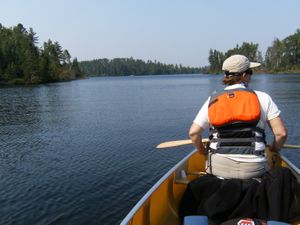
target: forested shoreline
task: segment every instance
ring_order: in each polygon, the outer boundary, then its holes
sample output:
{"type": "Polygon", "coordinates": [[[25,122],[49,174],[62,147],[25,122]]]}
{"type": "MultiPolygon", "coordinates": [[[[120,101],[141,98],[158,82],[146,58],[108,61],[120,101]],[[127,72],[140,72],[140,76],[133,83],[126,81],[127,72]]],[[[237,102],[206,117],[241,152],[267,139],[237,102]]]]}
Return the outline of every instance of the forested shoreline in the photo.
{"type": "Polygon", "coordinates": [[[209,68],[203,67],[205,68],[185,67],[181,65],[165,64],[155,61],[148,60],[147,62],[139,59],[135,59],[131,58],[115,58],[110,60],[106,58],[102,59],[98,59],[89,61],[83,61],[79,63],[81,70],[90,75],[95,76],[117,76],[140,75],[149,75],[186,74],[207,73],[209,68]]]}
{"type": "Polygon", "coordinates": [[[297,29],[295,33],[281,40],[277,38],[275,39],[270,47],[268,47],[263,59],[262,54],[258,49],[259,45],[256,43],[249,43],[245,42],[240,46],[238,45],[234,48],[230,49],[224,53],[219,51],[215,49],[210,49],[209,54],[209,73],[220,73],[222,68],[222,62],[228,57],[233,54],[242,54],[248,57],[252,61],[260,62],[263,65],[259,68],[261,72],[274,73],[300,73],[300,29],[297,29]]]}
{"type": "Polygon", "coordinates": [[[245,42],[241,45],[237,45],[233,48],[223,52],[214,49],[210,49],[208,55],[209,66],[200,67],[188,67],[180,65],[166,64],[156,61],[144,61],[140,59],[128,58],[118,58],[110,59],[104,58],[78,62],[77,58],[72,59],[68,50],[62,48],[58,42],[49,40],[43,43],[42,47],[38,47],[38,37],[32,28],[26,29],[22,24],[9,28],[5,28],[0,23],[0,84],[35,84],[55,82],[72,80],[82,78],[86,76],[118,76],[141,75],[180,74],[217,74],[222,72],[221,70],[223,61],[232,54],[242,54],[248,57],[252,61],[256,61],[262,63],[259,72],[270,73],[300,73],[300,29],[297,29],[295,33],[286,37],[282,41],[276,38],[268,48],[265,54],[259,51],[259,45],[256,43],[249,43],[245,42]]]}
{"type": "Polygon", "coordinates": [[[109,60],[110,59],[98,59],[87,61],[83,61],[79,63],[80,68],[87,74],[94,76],[118,76],[141,75],[176,74],[190,74],[194,73],[209,74],[215,74],[222,73],[222,62],[228,57],[233,54],[242,54],[248,57],[252,61],[260,62],[262,65],[259,70],[259,72],[268,73],[300,73],[300,30],[297,28],[296,33],[285,38],[283,40],[275,39],[264,55],[259,50],[259,44],[250,42],[250,43],[245,42],[241,45],[237,45],[233,48],[225,52],[222,52],[215,49],[210,49],[208,55],[209,66],[200,67],[185,67],[181,65],[164,64],[156,61],[146,61],[130,58],[117,58],[109,60]]]}
{"type": "Polygon", "coordinates": [[[84,76],[79,67],[77,58],[71,60],[71,56],[68,50],[62,48],[58,42],[54,42],[49,39],[47,42],[44,42],[42,47],[37,47],[38,38],[32,28],[25,29],[22,24],[9,28],[5,28],[0,23],[0,84],[36,84],[71,80],[81,78],[84,76]]]}

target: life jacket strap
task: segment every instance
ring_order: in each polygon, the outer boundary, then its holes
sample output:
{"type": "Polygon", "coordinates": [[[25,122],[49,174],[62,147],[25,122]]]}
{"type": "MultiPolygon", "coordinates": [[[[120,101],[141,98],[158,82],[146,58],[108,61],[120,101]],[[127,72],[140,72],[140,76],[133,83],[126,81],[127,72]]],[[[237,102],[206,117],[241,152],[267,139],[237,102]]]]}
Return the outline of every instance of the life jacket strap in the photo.
{"type": "Polygon", "coordinates": [[[215,153],[226,154],[255,154],[253,155],[261,154],[257,152],[259,151],[255,151],[255,146],[256,142],[265,143],[265,135],[264,130],[255,126],[246,127],[245,124],[241,124],[241,126],[236,125],[233,127],[220,128],[212,127],[210,129],[210,134],[209,138],[211,143],[215,143],[216,150],[211,150],[215,153]]]}
{"type": "Polygon", "coordinates": [[[256,139],[255,137],[252,137],[248,138],[219,138],[215,141],[213,140],[211,141],[217,143],[217,146],[249,146],[254,146],[255,144],[256,139]]]}
{"type": "Polygon", "coordinates": [[[264,152],[262,149],[261,151],[255,150],[255,148],[254,147],[244,146],[240,146],[232,148],[233,147],[229,147],[225,146],[227,147],[219,147],[218,150],[217,150],[210,148],[209,150],[210,154],[216,154],[214,153],[225,154],[240,154],[253,155],[264,156],[264,152]]]}

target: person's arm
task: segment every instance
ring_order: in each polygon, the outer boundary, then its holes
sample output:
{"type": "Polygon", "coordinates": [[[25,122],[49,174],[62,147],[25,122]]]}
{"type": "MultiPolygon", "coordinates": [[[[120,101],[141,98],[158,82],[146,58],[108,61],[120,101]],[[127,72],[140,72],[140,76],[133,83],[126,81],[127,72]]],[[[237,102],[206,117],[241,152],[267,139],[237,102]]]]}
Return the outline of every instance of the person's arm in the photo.
{"type": "Polygon", "coordinates": [[[283,122],[281,118],[279,116],[277,117],[272,119],[268,121],[268,123],[274,135],[274,139],[272,145],[270,146],[270,150],[274,152],[278,151],[284,144],[286,140],[287,136],[287,131],[283,122]]]}
{"type": "Polygon", "coordinates": [[[196,147],[200,154],[205,154],[206,152],[205,148],[202,142],[202,133],[204,130],[204,129],[195,123],[193,123],[190,128],[189,132],[189,136],[194,146],[196,147]]]}

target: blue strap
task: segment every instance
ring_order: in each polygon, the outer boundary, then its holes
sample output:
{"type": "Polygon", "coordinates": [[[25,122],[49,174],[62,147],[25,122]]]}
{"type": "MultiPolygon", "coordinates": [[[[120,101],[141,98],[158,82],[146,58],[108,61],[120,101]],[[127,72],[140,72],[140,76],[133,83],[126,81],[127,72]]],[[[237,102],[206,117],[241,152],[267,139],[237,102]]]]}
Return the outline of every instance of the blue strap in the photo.
{"type": "Polygon", "coordinates": [[[267,225],[291,225],[288,223],[277,221],[269,220],[271,221],[267,221],[267,225]]]}
{"type": "Polygon", "coordinates": [[[208,225],[208,217],[206,216],[185,216],[184,219],[184,223],[182,224],[187,225],[208,225]]]}

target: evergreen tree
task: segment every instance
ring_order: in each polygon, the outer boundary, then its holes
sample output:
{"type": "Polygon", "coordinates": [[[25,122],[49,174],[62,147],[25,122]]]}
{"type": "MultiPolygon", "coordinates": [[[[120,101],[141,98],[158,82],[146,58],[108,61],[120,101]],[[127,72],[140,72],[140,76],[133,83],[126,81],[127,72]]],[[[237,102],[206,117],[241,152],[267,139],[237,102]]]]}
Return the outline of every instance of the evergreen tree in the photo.
{"type": "Polygon", "coordinates": [[[73,63],[72,61],[71,72],[71,77],[74,79],[83,78],[84,74],[81,72],[77,58],[74,58],[73,63]]]}
{"type": "Polygon", "coordinates": [[[210,64],[210,67],[209,72],[214,74],[219,73],[222,69],[222,63],[224,60],[224,55],[223,53],[216,50],[210,49],[209,53],[209,57],[208,60],[210,64]]]}
{"type": "Polygon", "coordinates": [[[16,26],[11,28],[5,28],[0,23],[0,82],[3,83],[28,84],[34,84],[44,82],[51,82],[71,79],[71,57],[68,51],[63,49],[58,42],[53,42],[50,40],[43,44],[43,48],[39,49],[36,45],[38,42],[38,38],[32,28],[27,31],[21,23],[16,26]]]}
{"type": "Polygon", "coordinates": [[[229,49],[227,52],[223,53],[216,50],[210,49],[209,53],[209,57],[208,59],[210,64],[209,69],[210,67],[209,72],[214,74],[217,73],[221,73],[222,71],[222,65],[224,60],[232,55],[236,54],[240,54],[244,55],[249,58],[250,62],[251,61],[263,62],[262,56],[260,51],[258,51],[258,44],[244,42],[240,47],[237,43],[236,48],[229,49]]]}
{"type": "Polygon", "coordinates": [[[300,70],[300,31],[298,28],[295,33],[289,36],[282,40],[282,41],[277,38],[273,41],[272,46],[269,47],[266,52],[265,59],[266,68],[270,71],[276,72],[283,71],[296,71],[296,72],[300,70]]]}

